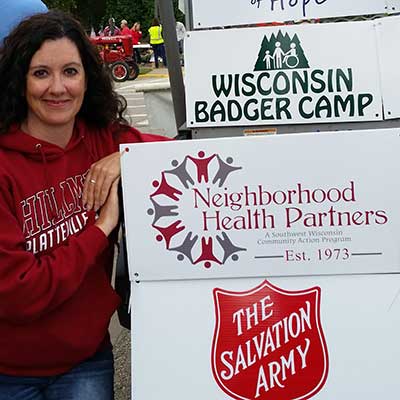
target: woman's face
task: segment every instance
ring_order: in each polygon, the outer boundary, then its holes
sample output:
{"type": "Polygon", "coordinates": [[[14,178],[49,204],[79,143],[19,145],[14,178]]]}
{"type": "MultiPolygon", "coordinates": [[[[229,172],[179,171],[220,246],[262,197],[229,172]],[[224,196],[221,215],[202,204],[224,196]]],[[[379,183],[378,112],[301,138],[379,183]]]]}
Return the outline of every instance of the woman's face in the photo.
{"type": "Polygon", "coordinates": [[[28,108],[27,124],[36,129],[62,127],[73,127],[76,116],[82,105],[86,88],[86,81],[85,72],[79,52],[75,44],[67,38],[53,40],[46,40],[37,52],[32,57],[26,80],[26,97],[28,108]]]}

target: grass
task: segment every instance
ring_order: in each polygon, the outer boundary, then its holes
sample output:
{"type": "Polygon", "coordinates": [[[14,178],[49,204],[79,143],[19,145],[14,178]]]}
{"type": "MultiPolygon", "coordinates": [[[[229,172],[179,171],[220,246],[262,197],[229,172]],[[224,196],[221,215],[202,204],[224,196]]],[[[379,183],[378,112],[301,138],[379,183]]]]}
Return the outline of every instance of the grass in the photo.
{"type": "Polygon", "coordinates": [[[143,75],[149,73],[154,68],[144,66],[140,66],[139,69],[139,75],[143,75]]]}

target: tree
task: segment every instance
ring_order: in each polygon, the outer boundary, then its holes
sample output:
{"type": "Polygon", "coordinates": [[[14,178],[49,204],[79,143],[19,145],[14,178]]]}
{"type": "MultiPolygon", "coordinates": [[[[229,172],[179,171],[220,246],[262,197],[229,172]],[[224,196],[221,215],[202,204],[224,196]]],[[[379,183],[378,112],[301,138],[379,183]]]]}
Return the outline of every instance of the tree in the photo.
{"type": "MultiPolygon", "coordinates": [[[[71,13],[80,20],[88,31],[93,27],[96,31],[108,24],[108,19],[111,17],[115,18],[117,27],[122,19],[126,19],[130,27],[137,21],[142,24],[142,30],[145,36],[155,14],[154,5],[154,0],[43,0],[46,5],[51,9],[60,9],[71,13]]],[[[178,8],[178,0],[173,0],[176,18],[183,22],[183,15],[178,8]]],[[[158,0],[162,2],[167,0],[158,0]]]]}
{"type": "Polygon", "coordinates": [[[58,9],[69,12],[74,13],[77,7],[77,0],[45,0],[43,1],[47,6],[48,8],[53,9],[58,9]]]}
{"type": "Polygon", "coordinates": [[[72,13],[76,17],[80,20],[88,31],[92,26],[96,29],[100,25],[105,14],[106,0],[44,0],[44,2],[48,7],[50,9],[58,9],[72,13]]]}
{"type": "MultiPolygon", "coordinates": [[[[142,31],[145,36],[155,14],[154,0],[106,0],[107,3],[106,8],[106,14],[103,19],[103,23],[107,23],[109,17],[114,17],[117,24],[124,18],[128,21],[129,26],[132,26],[134,22],[140,22],[142,26],[142,31]]],[[[183,15],[178,8],[178,0],[173,0],[176,18],[183,21],[183,15]]],[[[160,1],[168,1],[166,0],[157,0],[160,1]]]]}
{"type": "Polygon", "coordinates": [[[78,1],[77,10],[77,14],[87,27],[93,27],[97,33],[100,28],[106,8],[106,0],[88,0],[86,1],[78,1]]]}

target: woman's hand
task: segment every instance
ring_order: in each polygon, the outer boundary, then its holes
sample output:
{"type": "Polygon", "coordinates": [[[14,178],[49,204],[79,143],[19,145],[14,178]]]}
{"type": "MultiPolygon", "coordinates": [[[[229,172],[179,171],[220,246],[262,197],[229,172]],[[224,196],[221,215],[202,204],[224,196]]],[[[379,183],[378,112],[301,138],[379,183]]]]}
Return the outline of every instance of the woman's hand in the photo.
{"type": "Polygon", "coordinates": [[[113,182],[108,195],[106,201],[100,210],[99,217],[96,221],[95,225],[102,230],[107,237],[111,233],[118,224],[119,220],[119,209],[118,192],[118,188],[119,178],[113,182]]]}
{"type": "Polygon", "coordinates": [[[114,182],[119,179],[121,171],[120,164],[120,159],[121,155],[118,151],[108,156],[101,159],[92,165],[87,175],[83,189],[82,197],[83,203],[86,207],[87,210],[91,210],[98,211],[104,204],[110,191],[110,189],[114,182]]]}

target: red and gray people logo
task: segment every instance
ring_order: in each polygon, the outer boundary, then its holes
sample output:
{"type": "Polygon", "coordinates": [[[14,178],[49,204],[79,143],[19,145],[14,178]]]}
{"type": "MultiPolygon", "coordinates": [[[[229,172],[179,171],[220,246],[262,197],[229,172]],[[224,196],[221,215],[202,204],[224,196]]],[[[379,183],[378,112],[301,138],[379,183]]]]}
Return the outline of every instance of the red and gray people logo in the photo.
{"type": "Polygon", "coordinates": [[[247,249],[235,245],[227,233],[222,231],[219,233],[206,235],[202,232],[197,232],[187,227],[180,216],[180,204],[183,197],[194,188],[201,184],[212,185],[222,187],[232,173],[243,168],[233,165],[233,157],[228,157],[224,160],[217,154],[208,155],[203,151],[199,151],[197,156],[188,155],[180,162],[176,160],[171,161],[172,169],[162,171],[160,180],[154,180],[152,184],[155,190],[150,196],[152,207],[147,210],[148,215],[153,216],[152,227],[157,231],[156,240],[164,243],[167,250],[177,252],[177,257],[179,261],[189,260],[192,265],[201,265],[208,269],[214,265],[221,265],[230,259],[236,262],[239,258],[238,253],[247,249]]]}

